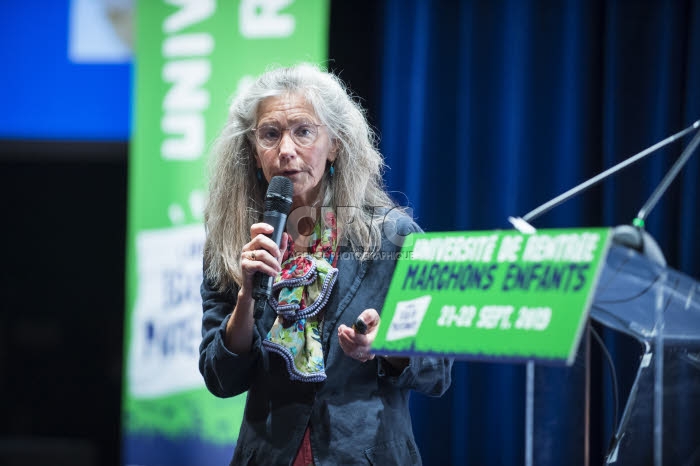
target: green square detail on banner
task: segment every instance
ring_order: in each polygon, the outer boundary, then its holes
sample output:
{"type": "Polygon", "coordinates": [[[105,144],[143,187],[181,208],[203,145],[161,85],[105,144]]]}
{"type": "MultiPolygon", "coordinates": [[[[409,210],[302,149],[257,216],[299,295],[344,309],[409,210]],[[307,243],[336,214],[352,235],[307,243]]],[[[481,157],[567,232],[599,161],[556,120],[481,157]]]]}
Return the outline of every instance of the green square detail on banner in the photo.
{"type": "Polygon", "coordinates": [[[583,229],[544,229],[528,236],[514,231],[492,231],[425,233],[409,235],[404,243],[382,312],[380,328],[372,348],[374,353],[392,355],[441,355],[463,359],[515,361],[535,360],[556,364],[569,364],[573,362],[609,245],[609,229],[603,228],[583,229]]]}

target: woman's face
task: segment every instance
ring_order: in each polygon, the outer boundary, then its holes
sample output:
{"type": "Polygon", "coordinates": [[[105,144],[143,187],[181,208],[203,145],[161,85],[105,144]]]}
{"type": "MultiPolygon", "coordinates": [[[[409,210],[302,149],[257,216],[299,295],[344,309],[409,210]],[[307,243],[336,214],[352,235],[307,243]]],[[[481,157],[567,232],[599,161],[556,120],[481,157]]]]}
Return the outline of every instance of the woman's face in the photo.
{"type": "Polygon", "coordinates": [[[255,153],[257,167],[261,169],[268,183],[275,176],[285,176],[293,182],[294,192],[292,208],[313,205],[317,199],[327,164],[335,160],[336,153],[325,126],[318,127],[318,135],[313,144],[307,147],[300,146],[292,139],[289,128],[298,123],[303,122],[314,124],[320,123],[310,103],[302,96],[295,94],[289,94],[267,98],[260,103],[256,127],[269,126],[275,127],[281,131],[281,139],[278,145],[270,149],[265,149],[257,143],[255,153]]]}

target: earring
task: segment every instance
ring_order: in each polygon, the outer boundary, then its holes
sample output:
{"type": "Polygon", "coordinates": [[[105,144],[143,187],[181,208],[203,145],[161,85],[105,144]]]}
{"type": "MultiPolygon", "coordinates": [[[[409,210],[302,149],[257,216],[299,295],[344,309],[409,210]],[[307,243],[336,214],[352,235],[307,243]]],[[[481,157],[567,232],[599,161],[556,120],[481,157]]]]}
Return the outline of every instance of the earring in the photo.
{"type": "Polygon", "coordinates": [[[330,166],[329,172],[331,177],[333,177],[335,172],[334,163],[333,161],[330,166]]]}
{"type": "Polygon", "coordinates": [[[256,174],[257,178],[258,181],[262,181],[262,171],[259,167],[256,174]]]}

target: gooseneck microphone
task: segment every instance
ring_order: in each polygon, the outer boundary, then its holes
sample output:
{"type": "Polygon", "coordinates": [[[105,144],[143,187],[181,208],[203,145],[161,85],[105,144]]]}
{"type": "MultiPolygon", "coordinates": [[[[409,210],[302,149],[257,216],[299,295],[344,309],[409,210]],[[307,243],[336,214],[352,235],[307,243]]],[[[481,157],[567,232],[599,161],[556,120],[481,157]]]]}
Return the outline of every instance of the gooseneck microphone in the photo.
{"type": "MultiPolygon", "coordinates": [[[[279,246],[280,246],[288,215],[291,209],[293,193],[293,185],[290,179],[282,176],[276,176],[271,179],[266,195],[264,206],[263,222],[270,225],[275,229],[269,237],[279,246]]],[[[257,271],[254,277],[253,297],[255,301],[254,312],[254,318],[259,319],[262,315],[266,304],[271,295],[274,277],[268,275],[257,271]]]]}
{"type": "MultiPolygon", "coordinates": [[[[693,154],[700,144],[700,131],[698,131],[669,170],[633,220],[632,225],[618,225],[614,230],[613,240],[617,243],[636,250],[665,267],[666,261],[661,249],[654,239],[644,229],[647,216],[656,205],[693,154]]],[[[700,121],[695,123],[694,128],[700,128],[700,121]]]]}
{"type": "MultiPolygon", "coordinates": [[[[697,133],[686,147],[679,157],[666,174],[645,204],[640,210],[633,222],[634,226],[644,227],[644,223],[648,214],[655,206],[688,161],[700,144],[700,130],[697,133]]],[[[700,120],[693,125],[694,130],[700,128],[700,120]]]]}
{"type": "MultiPolygon", "coordinates": [[[[665,146],[700,128],[700,120],[697,120],[690,126],[670,136],[612,167],[543,204],[521,217],[509,217],[508,219],[515,228],[524,233],[532,233],[536,230],[529,222],[596,184],[611,176],[621,170],[635,163],[665,146]]],[[[695,149],[696,144],[691,143],[692,147],[691,152],[695,149]]],[[[643,209],[640,215],[644,215],[647,209],[643,209]]],[[[675,172],[671,177],[675,177],[675,172]]],[[[666,186],[661,189],[665,190],[666,186]]]]}
{"type": "Polygon", "coordinates": [[[536,232],[530,221],[601,181],[669,144],[692,132],[697,131],[695,135],[637,215],[631,225],[620,225],[614,228],[612,238],[615,243],[635,250],[643,254],[652,260],[665,267],[666,261],[660,248],[656,242],[644,229],[645,221],[648,214],[668,188],[700,144],[700,120],[697,120],[690,126],[657,143],[560,195],[533,210],[522,217],[509,217],[508,219],[519,232],[529,234],[536,232]]]}

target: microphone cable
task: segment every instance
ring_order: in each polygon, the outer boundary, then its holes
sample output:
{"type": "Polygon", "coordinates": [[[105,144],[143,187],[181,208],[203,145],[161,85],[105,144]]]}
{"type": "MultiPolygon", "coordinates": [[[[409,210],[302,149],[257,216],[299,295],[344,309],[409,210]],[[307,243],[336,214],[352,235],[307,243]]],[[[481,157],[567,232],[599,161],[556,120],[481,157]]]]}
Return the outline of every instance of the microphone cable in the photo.
{"type": "Polygon", "coordinates": [[[612,357],[607,348],[603,340],[595,329],[593,325],[590,325],[591,333],[600,346],[601,350],[605,356],[608,363],[612,385],[613,397],[613,412],[612,433],[610,441],[608,445],[608,453],[617,434],[619,409],[619,397],[617,376],[615,366],[612,357]]]}

